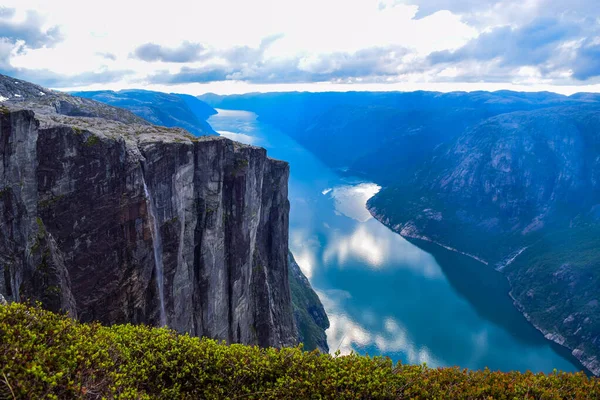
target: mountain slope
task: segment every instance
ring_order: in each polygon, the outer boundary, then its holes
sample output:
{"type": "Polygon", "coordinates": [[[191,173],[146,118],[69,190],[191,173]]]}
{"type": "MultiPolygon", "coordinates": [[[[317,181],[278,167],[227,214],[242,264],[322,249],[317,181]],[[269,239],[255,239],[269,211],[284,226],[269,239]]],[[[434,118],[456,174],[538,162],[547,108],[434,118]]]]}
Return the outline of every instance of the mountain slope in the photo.
{"type": "Polygon", "coordinates": [[[109,91],[81,92],[71,93],[75,95],[129,110],[138,116],[154,124],[167,127],[180,127],[198,136],[211,134],[215,133],[206,121],[209,116],[215,113],[214,109],[192,96],[171,94],[141,90],[124,90],[119,92],[109,91]]]}
{"type": "Polygon", "coordinates": [[[584,104],[593,100],[572,98],[552,93],[525,93],[500,91],[496,92],[455,92],[449,93],[427,92],[379,92],[317,93],[274,93],[227,96],[208,95],[198,96],[215,107],[250,110],[258,114],[260,119],[277,127],[291,136],[318,156],[330,167],[348,169],[353,175],[361,175],[385,185],[402,180],[413,173],[414,166],[430,157],[434,148],[440,144],[452,139],[467,129],[490,117],[512,111],[537,109],[568,104],[584,104]]]}
{"type": "Polygon", "coordinates": [[[322,304],[318,296],[311,287],[309,282],[296,262],[291,252],[289,252],[289,276],[291,295],[295,320],[298,331],[298,335],[300,342],[304,344],[304,350],[311,350],[318,349],[324,353],[328,353],[329,349],[325,332],[329,327],[329,320],[322,304]]]}
{"type": "Polygon", "coordinates": [[[513,372],[469,371],[458,368],[431,368],[421,365],[393,364],[389,358],[361,356],[356,354],[345,356],[303,352],[296,348],[266,349],[236,344],[230,346],[208,339],[176,334],[170,330],[127,325],[104,326],[78,323],[65,316],[18,304],[0,305],[0,363],[4,377],[0,383],[0,398],[17,399],[55,398],[62,399],[80,398],[191,399],[372,399],[519,399],[523,398],[546,399],[597,399],[600,395],[600,380],[586,377],[583,373],[538,374],[513,372]]]}
{"type": "Polygon", "coordinates": [[[436,150],[432,159],[420,166],[414,178],[386,188],[368,202],[370,210],[380,220],[404,236],[426,239],[474,256],[505,272],[511,284],[513,297],[529,319],[552,339],[571,348],[590,370],[600,373],[600,318],[596,308],[600,294],[598,286],[600,279],[600,222],[597,211],[600,207],[600,105],[576,106],[504,114],[487,120],[436,150]]]}

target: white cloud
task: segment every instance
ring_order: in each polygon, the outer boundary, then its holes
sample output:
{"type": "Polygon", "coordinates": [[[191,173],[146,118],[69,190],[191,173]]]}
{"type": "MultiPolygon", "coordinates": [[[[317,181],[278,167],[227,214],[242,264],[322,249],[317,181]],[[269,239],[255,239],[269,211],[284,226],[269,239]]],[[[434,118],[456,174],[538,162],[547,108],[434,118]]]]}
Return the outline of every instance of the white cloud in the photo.
{"type": "MultiPolygon", "coordinates": [[[[36,10],[36,23],[41,22],[40,32],[53,33],[54,27],[59,27],[60,38],[46,46],[12,42],[13,51],[2,51],[0,65],[2,71],[35,78],[35,71],[46,70],[40,77],[40,84],[50,74],[57,75],[47,81],[66,89],[129,88],[133,87],[190,93],[213,91],[224,93],[256,91],[307,90],[460,90],[497,89],[551,90],[567,93],[581,90],[581,84],[563,72],[541,76],[533,71],[524,70],[510,78],[495,79],[495,65],[488,65],[491,74],[485,74],[475,80],[466,79],[472,68],[462,65],[431,66],[425,61],[431,52],[457,50],[482,33],[502,25],[521,26],[540,16],[559,16],[566,18],[598,17],[599,7],[591,0],[575,0],[562,10],[548,0],[365,0],[348,2],[344,0],[275,0],[200,2],[174,0],[158,5],[139,0],[106,0],[102,2],[85,2],[74,0],[4,0],[3,7],[15,9],[13,21],[25,21],[29,11],[36,10]],[[90,79],[78,79],[69,86],[69,77],[93,76],[90,72],[113,78],[95,86],[90,79]],[[145,62],[132,56],[140,46],[151,44],[154,56],[145,55],[145,62]],[[184,68],[189,78],[166,80],[166,76],[179,74],[184,68]],[[190,83],[196,76],[206,80],[229,79],[221,82],[190,83]],[[187,57],[185,50],[202,48],[202,53],[187,57]],[[261,49],[261,43],[270,36],[278,38],[261,49]],[[288,70],[288,76],[277,76],[288,70]]],[[[598,91],[597,81],[588,80],[586,90],[598,91]]],[[[597,53],[589,51],[580,59],[589,61],[597,53]]],[[[587,68],[576,76],[593,76],[594,72],[587,68]]]]}

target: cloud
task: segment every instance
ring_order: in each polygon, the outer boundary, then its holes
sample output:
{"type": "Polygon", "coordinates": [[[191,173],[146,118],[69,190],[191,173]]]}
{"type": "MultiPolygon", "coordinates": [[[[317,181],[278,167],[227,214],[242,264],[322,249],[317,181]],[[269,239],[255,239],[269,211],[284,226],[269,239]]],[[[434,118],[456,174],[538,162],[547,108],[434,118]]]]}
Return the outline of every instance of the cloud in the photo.
{"type": "Polygon", "coordinates": [[[196,90],[254,91],[287,86],[288,90],[317,90],[357,87],[395,85],[395,89],[422,88],[437,90],[464,89],[460,84],[470,82],[483,88],[496,83],[508,86],[515,84],[553,90],[546,85],[592,85],[600,82],[598,71],[598,51],[600,31],[600,2],[591,0],[571,0],[567,3],[548,0],[360,0],[349,2],[343,0],[274,2],[270,0],[205,2],[171,0],[167,8],[148,7],[140,0],[105,0],[101,3],[60,0],[60,6],[39,0],[4,0],[0,9],[0,69],[39,77],[50,83],[86,82],[96,76],[100,79],[97,83],[115,89],[145,86],[159,90],[175,90],[166,86],[178,86],[177,90],[191,93],[196,90]],[[131,29],[131,16],[137,16],[136,29],[131,29]],[[206,16],[199,25],[198,15],[206,16]]]}
{"type": "Polygon", "coordinates": [[[252,50],[245,48],[239,48],[226,51],[222,54],[226,64],[209,64],[198,68],[182,67],[180,71],[175,73],[164,71],[147,77],[149,82],[160,84],[202,83],[229,80],[242,81],[252,83],[287,83],[310,82],[349,81],[356,79],[364,79],[375,80],[396,76],[408,67],[403,63],[403,57],[409,54],[409,50],[399,46],[377,47],[361,50],[354,53],[340,52],[325,54],[298,56],[291,58],[283,58],[263,59],[264,49],[252,50]]]}
{"type": "Polygon", "coordinates": [[[117,56],[115,54],[108,52],[98,52],[95,54],[105,59],[107,59],[112,61],[116,61],[117,60],[117,56]]]}
{"type": "Polygon", "coordinates": [[[176,48],[171,48],[152,43],[147,43],[140,46],[133,52],[132,57],[139,59],[143,61],[152,62],[158,61],[180,63],[184,63],[196,61],[200,61],[206,59],[205,48],[200,44],[186,41],[176,48]]]}
{"type": "Polygon", "coordinates": [[[58,26],[54,26],[44,29],[45,20],[38,12],[31,10],[27,11],[25,19],[21,21],[15,20],[16,10],[8,8],[0,8],[0,38],[6,39],[14,42],[23,41],[26,46],[30,48],[52,47],[57,43],[63,40],[63,36],[58,26]]]}
{"type": "Polygon", "coordinates": [[[172,48],[152,43],[148,43],[138,47],[131,56],[140,60],[148,62],[155,62],[159,61],[177,63],[186,63],[216,59],[224,60],[230,64],[237,65],[247,63],[256,63],[261,61],[266,50],[276,41],[283,36],[279,34],[277,35],[271,35],[261,40],[260,45],[256,48],[248,46],[236,46],[224,49],[216,49],[208,48],[199,43],[194,43],[186,41],[177,47],[172,48]]]}
{"type": "MultiPolygon", "coordinates": [[[[466,13],[474,13],[474,12],[487,9],[499,3],[502,3],[502,0],[403,0],[396,0],[391,3],[393,5],[400,3],[418,6],[417,18],[422,18],[432,14],[441,10],[447,10],[452,12],[461,14],[466,13]]],[[[390,5],[390,1],[383,1],[379,3],[384,7],[386,5],[390,5]]]]}
{"type": "Polygon", "coordinates": [[[182,67],[178,73],[172,73],[165,71],[150,75],[147,79],[148,82],[155,84],[179,84],[192,83],[196,82],[201,83],[223,81],[228,79],[228,75],[232,70],[216,65],[213,66],[209,65],[209,66],[198,68],[182,67]]]}
{"type": "Polygon", "coordinates": [[[32,82],[45,87],[58,88],[81,87],[99,83],[104,84],[118,81],[126,77],[134,74],[134,72],[129,70],[107,70],[95,72],[86,72],[70,75],[60,74],[44,69],[33,69],[15,68],[2,63],[1,58],[3,54],[2,47],[2,43],[0,40],[0,73],[6,75],[12,76],[19,79],[32,82]]]}
{"type": "Polygon", "coordinates": [[[469,60],[488,61],[494,59],[499,59],[502,65],[538,65],[547,61],[557,53],[557,47],[564,41],[576,37],[580,32],[579,27],[570,22],[564,22],[554,19],[539,19],[529,24],[515,29],[508,26],[499,27],[483,34],[467,43],[466,45],[455,51],[447,51],[434,52],[428,58],[433,64],[458,62],[469,60]]]}
{"type": "Polygon", "coordinates": [[[600,76],[600,40],[591,43],[587,42],[579,48],[573,68],[573,75],[576,79],[583,80],[587,80],[591,78],[600,76]]]}
{"type": "Polygon", "coordinates": [[[525,25],[515,28],[508,26],[501,26],[484,33],[457,50],[433,52],[426,59],[434,67],[457,68],[462,71],[458,77],[463,81],[485,80],[489,82],[519,79],[523,75],[564,83],[570,75],[577,80],[586,80],[600,75],[600,42],[588,39],[599,33],[593,30],[598,29],[593,17],[580,20],[561,18],[538,18],[525,25]]]}

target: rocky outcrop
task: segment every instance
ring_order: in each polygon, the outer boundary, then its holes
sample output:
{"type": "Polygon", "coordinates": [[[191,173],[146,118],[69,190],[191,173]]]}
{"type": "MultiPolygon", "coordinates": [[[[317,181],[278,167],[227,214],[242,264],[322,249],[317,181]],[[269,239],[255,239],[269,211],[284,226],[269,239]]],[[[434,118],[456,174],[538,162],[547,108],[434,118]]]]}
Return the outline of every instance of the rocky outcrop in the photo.
{"type": "MultiPolygon", "coordinates": [[[[268,158],[264,149],[240,144],[221,137],[195,137],[182,130],[162,128],[149,125],[126,111],[84,100],[40,90],[35,88],[30,96],[4,101],[0,110],[0,293],[10,301],[36,300],[52,311],[66,311],[83,321],[99,321],[106,324],[130,322],[160,325],[164,323],[178,331],[236,342],[272,346],[294,345],[297,341],[288,282],[288,215],[287,182],[290,170],[286,163],[268,158]],[[65,100],[70,106],[55,107],[65,100]],[[79,109],[77,116],[73,116],[73,107],[79,109]]],[[[27,84],[21,81],[17,85],[21,89],[27,84]]]]}
{"type": "Polygon", "coordinates": [[[295,260],[292,253],[289,251],[289,278],[294,315],[296,325],[300,342],[304,344],[304,349],[310,351],[317,349],[324,353],[329,353],[329,348],[325,331],[329,328],[330,323],[324,308],[318,296],[312,288],[308,280],[295,260]]]}

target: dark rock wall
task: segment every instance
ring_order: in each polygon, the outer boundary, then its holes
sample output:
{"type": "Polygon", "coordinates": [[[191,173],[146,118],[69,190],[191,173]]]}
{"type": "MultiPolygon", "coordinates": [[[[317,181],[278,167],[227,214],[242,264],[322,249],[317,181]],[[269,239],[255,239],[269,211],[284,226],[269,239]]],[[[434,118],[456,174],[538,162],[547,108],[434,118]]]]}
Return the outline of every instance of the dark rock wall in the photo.
{"type": "Polygon", "coordinates": [[[0,293],[10,301],[39,300],[49,309],[66,311],[84,321],[96,320],[106,324],[129,322],[159,325],[161,320],[157,255],[162,259],[164,308],[167,325],[179,331],[237,342],[272,346],[293,345],[296,341],[288,279],[288,215],[287,184],[289,169],[286,163],[267,158],[265,149],[240,145],[224,138],[193,139],[175,135],[167,140],[150,135],[101,135],[92,131],[62,124],[40,124],[32,111],[11,111],[4,109],[0,115],[0,293]],[[158,231],[154,236],[151,212],[155,215],[158,231]]]}

